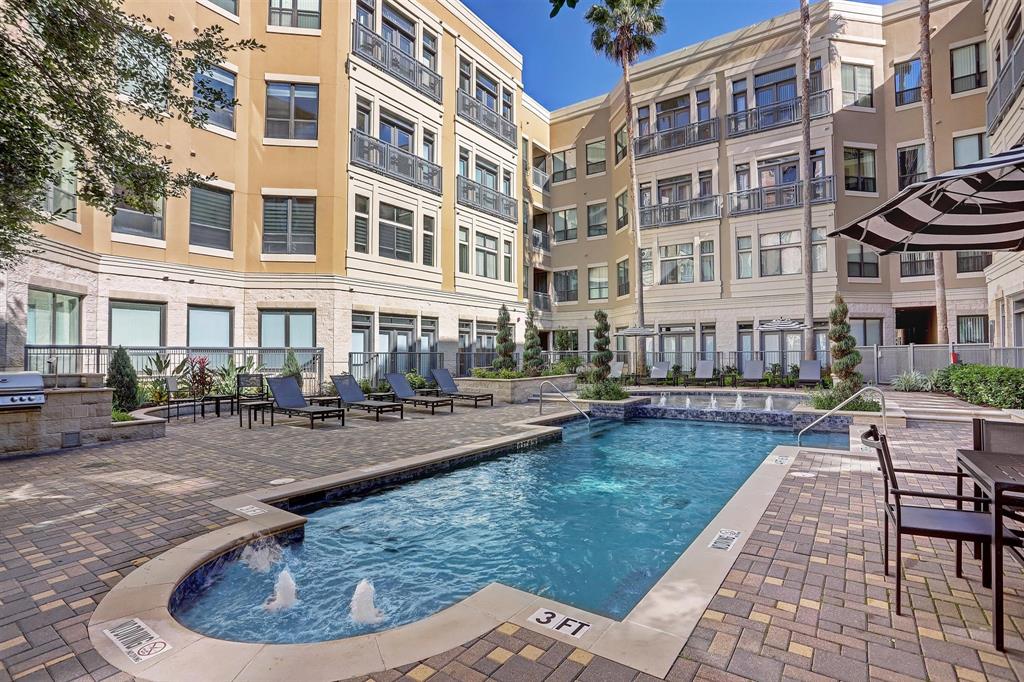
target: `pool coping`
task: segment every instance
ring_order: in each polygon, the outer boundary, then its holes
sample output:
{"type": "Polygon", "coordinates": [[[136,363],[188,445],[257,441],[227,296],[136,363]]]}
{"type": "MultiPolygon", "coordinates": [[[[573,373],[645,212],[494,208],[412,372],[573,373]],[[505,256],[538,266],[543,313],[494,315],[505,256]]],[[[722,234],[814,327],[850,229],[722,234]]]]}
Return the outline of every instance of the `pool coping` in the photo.
{"type": "Polygon", "coordinates": [[[568,421],[576,412],[560,412],[508,424],[524,429],[514,434],[432,453],[218,499],[213,504],[240,517],[240,522],[206,533],[173,548],[137,568],[113,587],[93,613],[88,625],[90,641],[103,658],[122,671],[144,680],[225,679],[252,681],[294,678],[325,681],[374,673],[423,660],[483,636],[507,621],[660,678],[666,675],[731,568],[800,452],[848,453],[844,451],[777,445],[634,608],[619,621],[495,582],[447,608],[418,621],[376,633],[308,644],[272,644],[226,641],[203,635],[180,624],[168,610],[176,587],[194,571],[219,556],[259,538],[301,528],[306,518],[268,503],[387,476],[560,434],[562,429],[552,424],[568,421]],[[138,617],[169,646],[159,655],[134,663],[103,631],[138,617]],[[591,625],[580,638],[541,626],[529,617],[539,609],[547,609],[591,625]],[[723,528],[740,533],[726,549],[711,547],[723,528]]]}

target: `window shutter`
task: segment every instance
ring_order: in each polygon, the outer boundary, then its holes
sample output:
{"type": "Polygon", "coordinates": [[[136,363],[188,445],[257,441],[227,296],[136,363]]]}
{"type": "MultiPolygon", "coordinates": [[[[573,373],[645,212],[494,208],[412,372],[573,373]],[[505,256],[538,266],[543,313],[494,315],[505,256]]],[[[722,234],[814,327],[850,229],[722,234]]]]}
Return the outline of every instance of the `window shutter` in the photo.
{"type": "Polygon", "coordinates": [[[378,244],[379,254],[384,257],[395,258],[396,236],[396,227],[382,223],[379,226],[379,240],[378,244]]]}
{"type": "Polygon", "coordinates": [[[264,197],[263,231],[263,254],[287,254],[288,208],[288,199],[281,197],[264,197]]]}
{"type": "Polygon", "coordinates": [[[395,246],[396,258],[402,260],[413,261],[413,231],[401,228],[396,228],[395,233],[395,246]]]}
{"type": "Polygon", "coordinates": [[[316,198],[294,198],[292,209],[291,240],[291,254],[315,254],[315,216],[316,198]]]}
{"type": "Polygon", "coordinates": [[[354,231],[354,251],[361,253],[368,253],[368,221],[366,216],[355,216],[354,231]]]}

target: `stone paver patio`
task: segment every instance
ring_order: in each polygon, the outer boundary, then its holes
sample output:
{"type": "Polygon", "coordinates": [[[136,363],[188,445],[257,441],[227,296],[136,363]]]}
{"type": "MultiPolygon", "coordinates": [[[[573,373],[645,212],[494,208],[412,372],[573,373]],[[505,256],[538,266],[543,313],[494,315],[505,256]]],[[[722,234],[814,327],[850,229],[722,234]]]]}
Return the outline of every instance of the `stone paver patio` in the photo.
{"type": "MultiPolygon", "coordinates": [[[[456,415],[416,415],[402,423],[352,417],[347,428],[262,427],[241,431],[230,418],[173,424],[164,440],[149,443],[112,445],[69,453],[0,462],[0,680],[126,679],[93,651],[84,628],[96,604],[123,575],[177,543],[238,519],[207,501],[259,487],[276,478],[309,478],[516,432],[510,423],[536,414],[536,405],[457,410],[456,415]]],[[[881,486],[873,458],[853,452],[842,456],[805,452],[800,455],[670,673],[668,679],[968,679],[1024,677],[1024,580],[1015,563],[1007,561],[1007,654],[996,653],[990,644],[989,591],[982,588],[977,563],[966,561],[967,581],[955,578],[951,544],[921,539],[907,544],[904,616],[896,617],[890,605],[894,580],[882,574],[877,494],[881,486]]],[[[652,678],[531,631],[507,623],[481,639],[407,668],[374,675],[373,680],[627,680],[652,678]]],[[[969,424],[913,423],[892,433],[897,458],[919,467],[950,468],[955,448],[970,445],[969,424]]],[[[947,483],[936,477],[918,477],[912,484],[938,491],[947,483]]]]}

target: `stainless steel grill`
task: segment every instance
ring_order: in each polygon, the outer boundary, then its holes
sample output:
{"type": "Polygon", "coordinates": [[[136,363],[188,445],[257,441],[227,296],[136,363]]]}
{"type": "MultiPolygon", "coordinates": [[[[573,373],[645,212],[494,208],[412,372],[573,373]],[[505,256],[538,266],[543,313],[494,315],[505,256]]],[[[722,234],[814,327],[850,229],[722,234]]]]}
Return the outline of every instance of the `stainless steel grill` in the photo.
{"type": "Polygon", "coordinates": [[[43,389],[43,379],[41,374],[37,372],[12,372],[8,373],[0,373],[0,409],[35,408],[41,407],[46,401],[43,389]]]}

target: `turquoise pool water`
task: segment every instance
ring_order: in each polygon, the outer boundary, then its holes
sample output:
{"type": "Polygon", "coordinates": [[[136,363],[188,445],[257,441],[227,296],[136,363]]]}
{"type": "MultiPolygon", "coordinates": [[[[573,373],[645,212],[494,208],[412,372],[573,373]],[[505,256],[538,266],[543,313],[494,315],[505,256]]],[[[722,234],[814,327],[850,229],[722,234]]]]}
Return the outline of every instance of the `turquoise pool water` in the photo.
{"type": "MultiPolygon", "coordinates": [[[[390,628],[426,617],[496,581],[621,620],[693,540],[776,445],[796,443],[793,431],[750,426],[671,420],[641,420],[588,431],[570,426],[564,440],[374,492],[310,514],[302,543],[250,550],[209,577],[207,584],[175,609],[175,615],[184,625],[210,636],[237,641],[287,643],[323,641],[390,628]],[[363,585],[353,613],[353,594],[362,580],[370,581],[377,592],[371,608],[363,585]]],[[[848,448],[846,436],[822,434],[806,437],[806,446],[848,448]]]]}

